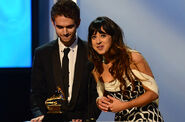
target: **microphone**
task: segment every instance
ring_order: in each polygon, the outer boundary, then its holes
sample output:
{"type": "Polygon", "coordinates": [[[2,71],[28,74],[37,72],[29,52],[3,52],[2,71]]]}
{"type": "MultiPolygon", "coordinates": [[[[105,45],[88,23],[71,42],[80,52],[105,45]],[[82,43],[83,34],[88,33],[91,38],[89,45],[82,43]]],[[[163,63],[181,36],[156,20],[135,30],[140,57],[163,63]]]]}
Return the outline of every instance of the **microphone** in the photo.
{"type": "MultiPolygon", "coordinates": [[[[90,105],[91,97],[91,93],[90,92],[92,89],[90,84],[92,84],[92,78],[90,78],[88,83],[88,117],[85,122],[92,122],[97,120],[94,118],[94,114],[92,110],[90,105]]],[[[93,77],[91,73],[91,72],[94,68],[94,64],[93,63],[89,61],[87,64],[87,66],[89,74],[91,74],[91,76],[89,77],[93,77]]]]}
{"type": "Polygon", "coordinates": [[[87,64],[88,71],[91,72],[94,68],[94,64],[93,63],[89,61],[87,64]]]}

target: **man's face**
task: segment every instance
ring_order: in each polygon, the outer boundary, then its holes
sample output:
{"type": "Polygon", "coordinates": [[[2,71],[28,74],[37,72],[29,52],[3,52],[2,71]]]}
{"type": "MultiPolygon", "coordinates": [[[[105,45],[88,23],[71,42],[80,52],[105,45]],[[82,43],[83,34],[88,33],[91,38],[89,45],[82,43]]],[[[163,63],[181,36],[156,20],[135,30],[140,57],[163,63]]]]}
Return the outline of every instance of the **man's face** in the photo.
{"type": "Polygon", "coordinates": [[[78,26],[73,19],[63,16],[56,16],[55,18],[55,22],[53,22],[53,24],[55,28],[57,34],[60,38],[61,42],[66,46],[68,47],[72,45],[75,40],[76,36],[75,37],[76,33],[76,30],[78,26]]]}

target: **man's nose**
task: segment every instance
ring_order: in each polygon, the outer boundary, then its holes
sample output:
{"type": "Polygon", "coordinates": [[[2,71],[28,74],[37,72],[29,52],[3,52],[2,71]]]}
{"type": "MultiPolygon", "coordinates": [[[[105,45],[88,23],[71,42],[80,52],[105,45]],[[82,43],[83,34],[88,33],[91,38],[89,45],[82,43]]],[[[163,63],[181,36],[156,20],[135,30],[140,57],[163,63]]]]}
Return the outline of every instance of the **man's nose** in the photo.
{"type": "Polygon", "coordinates": [[[66,35],[68,34],[68,32],[67,28],[63,28],[63,34],[66,35]]]}

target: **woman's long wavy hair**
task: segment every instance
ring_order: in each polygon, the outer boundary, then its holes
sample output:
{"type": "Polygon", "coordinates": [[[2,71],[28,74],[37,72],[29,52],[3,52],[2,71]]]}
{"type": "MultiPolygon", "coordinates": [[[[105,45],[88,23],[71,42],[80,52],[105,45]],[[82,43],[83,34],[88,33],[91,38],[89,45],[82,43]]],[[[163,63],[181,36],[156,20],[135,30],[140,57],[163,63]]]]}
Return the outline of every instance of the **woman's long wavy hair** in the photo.
{"type": "Polygon", "coordinates": [[[124,92],[123,85],[125,89],[126,87],[126,81],[124,77],[122,76],[124,76],[132,83],[133,87],[135,77],[136,78],[133,74],[130,67],[131,62],[131,58],[130,53],[128,50],[128,48],[125,44],[123,40],[124,34],[121,29],[117,24],[107,17],[99,17],[92,21],[91,23],[88,30],[88,43],[89,53],[88,57],[91,62],[93,62],[94,65],[97,72],[101,75],[103,72],[103,66],[102,64],[103,56],[98,54],[93,48],[92,45],[91,37],[98,32],[101,33],[105,33],[100,29],[104,28],[103,29],[106,33],[112,37],[112,44],[109,50],[106,55],[106,59],[110,60],[108,61],[113,61],[113,63],[109,70],[109,71],[114,78],[114,79],[118,79],[120,82],[121,83],[120,88],[124,92]]]}

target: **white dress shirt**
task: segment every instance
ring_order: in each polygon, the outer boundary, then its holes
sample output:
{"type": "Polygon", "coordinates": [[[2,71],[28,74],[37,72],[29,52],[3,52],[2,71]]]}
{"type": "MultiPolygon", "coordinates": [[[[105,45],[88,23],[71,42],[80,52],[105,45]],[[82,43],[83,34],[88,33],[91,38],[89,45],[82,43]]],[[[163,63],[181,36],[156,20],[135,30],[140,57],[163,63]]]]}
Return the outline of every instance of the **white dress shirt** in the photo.
{"type": "MultiPolygon", "coordinates": [[[[78,46],[77,44],[78,40],[76,39],[78,39],[77,37],[73,44],[69,47],[70,49],[68,56],[69,60],[69,87],[68,92],[69,94],[67,99],[69,100],[67,101],[70,101],[72,96],[72,89],[74,77],[75,66],[77,54],[77,50],[78,46]]],[[[61,66],[62,68],[62,61],[64,54],[64,52],[63,52],[65,48],[67,48],[60,40],[60,38],[58,38],[59,51],[61,66]]]]}

